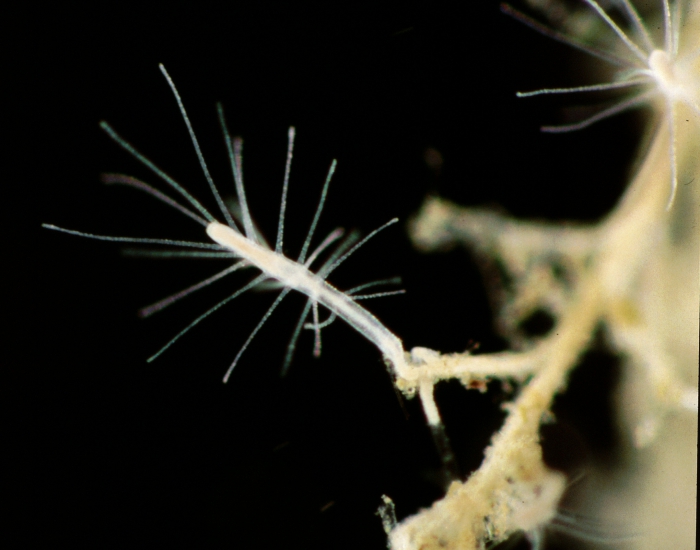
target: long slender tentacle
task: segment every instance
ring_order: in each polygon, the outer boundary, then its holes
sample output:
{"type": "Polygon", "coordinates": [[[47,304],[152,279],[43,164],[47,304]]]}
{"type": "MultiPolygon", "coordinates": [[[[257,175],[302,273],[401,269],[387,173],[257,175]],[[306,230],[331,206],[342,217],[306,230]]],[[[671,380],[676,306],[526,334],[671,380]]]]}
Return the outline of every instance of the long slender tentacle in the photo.
{"type": "Polygon", "coordinates": [[[319,219],[323,209],[329,185],[337,165],[337,161],[334,159],[331,164],[322,190],[320,199],[309,230],[305,239],[300,255],[298,259],[298,263],[305,264],[306,256],[309,247],[319,219]]]}
{"type": "MultiPolygon", "coordinates": [[[[326,237],[312,253],[304,264],[308,268],[322,252],[329,246],[343,235],[344,231],[342,228],[336,228],[326,237]]],[[[302,263],[300,259],[299,263],[302,263]]]]}
{"type": "Polygon", "coordinates": [[[179,93],[175,85],[163,64],[159,64],[159,69],[166,79],[167,82],[172,91],[178,105],[180,112],[185,123],[197,156],[204,175],[219,207],[230,227],[237,228],[217,189],[206,163],[199,144],[190,121],[179,93]]]}
{"type": "Polygon", "coordinates": [[[630,0],[621,0],[622,3],[630,18],[634,24],[642,38],[648,54],[650,54],[655,48],[648,31],[646,27],[643,23],[639,14],[630,0]]]}
{"type": "Polygon", "coordinates": [[[516,92],[517,98],[524,98],[542,95],[574,93],[582,93],[596,91],[603,91],[631,87],[644,84],[651,81],[648,77],[643,78],[618,82],[605,83],[599,84],[573,87],[563,88],[548,88],[525,92],[516,92]]]}
{"type": "Polygon", "coordinates": [[[326,278],[364,244],[381,231],[399,221],[397,217],[393,219],[374,230],[356,244],[342,256],[339,258],[332,264],[326,268],[321,269],[318,274],[324,279],[326,278]]]}
{"type": "Polygon", "coordinates": [[[218,244],[165,239],[151,238],[139,238],[99,235],[63,228],[50,224],[41,224],[44,228],[91,239],[104,241],[149,244],[158,244],[170,246],[177,246],[222,251],[226,249],[218,244]]]}
{"type": "Polygon", "coordinates": [[[369,294],[364,294],[352,295],[354,301],[377,298],[382,297],[405,294],[407,290],[403,289],[398,289],[400,290],[382,292],[369,294]]]}
{"type": "Polygon", "coordinates": [[[291,290],[290,288],[285,288],[278,296],[251,333],[237,354],[225,375],[222,382],[226,383],[240,358],[258,332],[282,300],[291,290]]]}
{"type": "Polygon", "coordinates": [[[565,125],[547,126],[541,127],[541,131],[549,133],[561,133],[575,131],[585,128],[595,123],[620,113],[638,106],[642,104],[650,98],[655,93],[655,89],[639,95],[622,102],[618,103],[613,106],[577,123],[565,125]]]}
{"type": "Polygon", "coordinates": [[[277,235],[275,247],[275,252],[281,253],[283,246],[284,225],[288,191],[289,179],[293,154],[293,150],[295,134],[295,127],[290,127],[288,131],[288,147],[283,186],[281,201],[277,235]]]}
{"type": "Polygon", "coordinates": [[[242,141],[237,138],[235,146],[232,141],[225,119],[223,107],[220,103],[217,103],[217,108],[218,116],[226,144],[235,184],[238,201],[240,208],[242,221],[245,233],[248,238],[252,240],[256,240],[256,231],[250,213],[248,205],[239,161],[241,155],[242,141]]]}
{"type": "Polygon", "coordinates": [[[292,336],[286,350],[285,356],[281,372],[281,376],[286,375],[292,360],[298,339],[301,333],[301,331],[312,305],[312,301],[310,298],[306,303],[292,334],[292,336]]]}
{"type": "Polygon", "coordinates": [[[176,209],[182,213],[206,227],[209,222],[200,216],[189,210],[170,197],[142,181],[134,177],[120,174],[101,174],[101,181],[106,184],[120,184],[129,186],[143,191],[151,195],[162,202],[176,209]]]}
{"type": "Polygon", "coordinates": [[[121,251],[123,256],[132,257],[144,257],[158,259],[170,259],[174,258],[183,259],[224,259],[229,260],[237,258],[232,252],[228,251],[200,252],[161,250],[148,250],[132,248],[128,248],[121,251]]]}
{"type": "Polygon", "coordinates": [[[610,17],[595,0],[584,0],[584,2],[594,9],[603,20],[618,36],[635,56],[640,59],[643,65],[647,64],[647,56],[627,35],[610,17]]]}
{"type": "Polygon", "coordinates": [[[249,264],[244,261],[238,261],[226,269],[198,283],[169,296],[139,310],[139,316],[143,317],[147,317],[188,296],[194,292],[201,289],[249,264]]]}
{"type": "Polygon", "coordinates": [[[397,284],[401,284],[401,277],[393,277],[385,279],[377,280],[362,284],[348,289],[345,293],[352,296],[358,292],[369,288],[382,285],[397,284]]]}
{"type": "MultiPolygon", "coordinates": [[[[605,61],[611,64],[622,67],[629,67],[633,65],[627,60],[604,51],[597,49],[574,38],[546,26],[528,16],[506,3],[502,3],[500,7],[503,13],[512,17],[528,27],[547,37],[605,61]]],[[[642,66],[638,64],[634,66],[642,66]]]]}
{"type": "Polygon", "coordinates": [[[214,222],[215,218],[189,193],[176,181],[141,153],[132,145],[124,139],[106,122],[102,121],[100,126],[110,137],[115,142],[152,171],[181,195],[210,222],[214,222]]]}
{"type": "MultiPolygon", "coordinates": [[[[317,273],[319,276],[323,276],[323,273],[340,257],[358,241],[359,237],[359,232],[353,231],[346,236],[329,256],[321,266],[317,273]]],[[[313,253],[307,262],[310,266],[310,260],[314,257],[313,253]]],[[[320,246],[316,249],[320,248],[320,246]]]]}
{"type": "Polygon", "coordinates": [[[203,320],[216,311],[234,299],[255,286],[264,280],[266,276],[263,274],[255,278],[249,283],[228,297],[221,301],[198,317],[177,334],[159,350],[147,360],[149,363],[155,360],[178,340],[203,320]]]}

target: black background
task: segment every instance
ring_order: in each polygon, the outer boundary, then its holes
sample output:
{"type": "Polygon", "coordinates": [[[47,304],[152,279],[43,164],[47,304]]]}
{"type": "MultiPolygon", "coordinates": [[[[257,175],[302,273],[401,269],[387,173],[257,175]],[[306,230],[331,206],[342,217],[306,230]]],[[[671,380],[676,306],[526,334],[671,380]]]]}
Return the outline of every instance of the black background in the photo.
{"type": "MultiPolygon", "coordinates": [[[[304,300],[295,295],[285,301],[246,352],[227,385],[220,383],[223,373],[273,298],[268,293],[248,293],[200,325],[154,363],[144,361],[197,315],[249,279],[236,275],[145,321],[135,311],[218,270],[216,262],[147,260],[121,257],[118,246],[41,230],[42,222],[100,234],[191,239],[203,238],[199,226],[135,190],[101,185],[101,172],[121,172],[159,183],[98,128],[103,119],[214,209],[171,92],[156,65],[164,62],[181,93],[216,181],[225,194],[233,190],[215,109],[217,100],[224,104],[232,133],[245,137],[244,170],[252,214],[269,239],[274,239],[289,125],[298,128],[285,238],[288,256],[299,251],[331,158],[339,161],[318,235],[340,226],[368,232],[396,215],[402,222],[379,235],[335,273],[332,282],[341,288],[401,274],[407,295],[374,301],[367,306],[410,347],[421,345],[447,352],[462,351],[477,341],[486,352],[503,348],[491,330],[489,307],[475,262],[463,250],[423,256],[410,246],[404,224],[429,193],[438,193],[464,205],[498,205],[519,217],[595,220],[610,209],[623,189],[639,129],[635,115],[626,115],[572,135],[544,135],[538,126],[557,122],[571,98],[515,99],[514,91],[593,82],[586,58],[548,40],[499,13],[498,2],[317,2],[168,3],[158,7],[104,1],[82,9],[60,6],[10,13],[5,21],[4,88],[12,93],[4,111],[5,301],[7,440],[10,534],[24,545],[69,543],[94,547],[129,546],[268,548],[384,548],[386,540],[375,512],[384,493],[394,498],[401,518],[441,496],[440,464],[417,402],[399,403],[377,351],[341,321],[325,330],[322,358],[311,358],[312,337],[304,334],[288,377],[278,377],[284,350],[304,300]],[[437,174],[423,159],[429,147],[441,152],[445,163],[437,174]]],[[[483,448],[500,421],[499,404],[505,397],[497,387],[482,395],[447,383],[437,393],[464,474],[478,466],[483,448]]]]}

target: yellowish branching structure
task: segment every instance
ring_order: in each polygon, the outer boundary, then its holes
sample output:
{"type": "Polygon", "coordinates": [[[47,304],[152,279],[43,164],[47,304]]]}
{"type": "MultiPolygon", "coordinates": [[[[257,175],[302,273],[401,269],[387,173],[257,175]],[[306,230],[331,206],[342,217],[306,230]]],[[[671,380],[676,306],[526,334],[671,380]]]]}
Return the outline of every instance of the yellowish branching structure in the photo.
{"type": "MultiPolygon", "coordinates": [[[[622,519],[634,548],[691,548],[694,543],[698,382],[697,372],[700,239],[698,224],[700,208],[700,113],[691,105],[662,96],[657,103],[656,133],[648,150],[642,151],[637,173],[616,208],[597,224],[589,226],[520,221],[483,209],[463,208],[437,197],[428,198],[411,225],[410,235],[417,248],[429,252],[458,244],[500,261],[515,281],[512,295],[504,296],[498,324],[515,350],[488,355],[456,354],[445,355],[419,347],[411,352],[412,380],[397,379],[399,389],[420,392],[430,424],[439,422],[432,398],[432,386],[442,380],[458,379],[468,387],[474,380],[513,379],[522,382],[521,392],[506,407],[508,418],[485,452],[481,466],[464,481],[454,481],[443,499],[397,525],[390,533],[390,546],[395,550],[483,548],[487,542],[500,541],[517,531],[524,531],[535,549],[542,544],[544,530],[557,523],[559,501],[567,486],[564,476],[543,464],[539,432],[542,422],[550,420],[553,397],[566,390],[568,377],[600,326],[624,361],[625,376],[617,402],[619,421],[636,448],[632,471],[620,473],[622,488],[606,490],[600,473],[600,487],[591,494],[583,512],[592,516],[622,519]],[[523,340],[514,327],[537,306],[546,306],[556,317],[555,327],[545,339],[532,343],[523,340]],[[563,286],[553,274],[552,257],[564,268],[569,284],[563,286]],[[675,199],[668,209],[671,180],[679,180],[675,199]]],[[[687,7],[681,29],[681,52],[695,52],[700,44],[700,7],[696,1],[687,7]]],[[[700,82],[700,69],[696,55],[688,81],[700,82]]]]}

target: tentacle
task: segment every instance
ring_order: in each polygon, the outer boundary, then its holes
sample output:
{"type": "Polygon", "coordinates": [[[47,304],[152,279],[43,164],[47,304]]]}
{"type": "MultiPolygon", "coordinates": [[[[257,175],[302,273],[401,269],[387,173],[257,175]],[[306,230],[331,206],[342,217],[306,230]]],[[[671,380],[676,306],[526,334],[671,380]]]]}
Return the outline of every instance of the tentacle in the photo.
{"type": "MultiPolygon", "coordinates": [[[[320,199],[309,230],[306,237],[299,257],[297,261],[301,264],[305,264],[306,256],[309,247],[319,219],[323,209],[329,185],[337,165],[337,161],[334,159],[331,164],[322,190],[320,199]]],[[[312,264],[311,260],[308,265],[312,264]]]]}
{"type": "Polygon", "coordinates": [[[562,88],[548,88],[526,92],[516,92],[517,98],[524,98],[537,96],[541,95],[575,93],[601,91],[631,87],[651,82],[649,78],[643,78],[641,79],[630,80],[624,81],[574,87],[562,88]]]}
{"type": "Polygon", "coordinates": [[[351,249],[338,259],[326,269],[322,268],[318,274],[321,278],[325,279],[346,260],[363,245],[382,230],[399,221],[398,218],[394,218],[378,228],[374,230],[355,245],[351,249]]]}
{"type": "Polygon", "coordinates": [[[275,252],[282,254],[285,215],[287,200],[289,178],[293,153],[295,131],[295,127],[290,127],[288,131],[288,147],[287,156],[281,201],[277,235],[275,247],[275,252]]]}
{"type": "MultiPolygon", "coordinates": [[[[310,267],[317,257],[331,244],[341,237],[344,233],[344,229],[340,228],[337,228],[331,232],[319,245],[311,254],[304,264],[306,267],[310,267]]],[[[301,258],[298,263],[302,263],[301,258]]]]}
{"type": "Polygon", "coordinates": [[[636,27],[644,42],[647,52],[645,53],[650,54],[655,48],[653,42],[646,27],[643,23],[637,11],[630,0],[621,0],[622,3],[630,18],[636,27]]]}
{"type": "Polygon", "coordinates": [[[299,319],[296,325],[286,351],[282,369],[281,376],[285,376],[291,363],[298,339],[307,316],[312,306],[312,300],[308,299],[306,303],[299,319]]]}
{"type": "Polygon", "coordinates": [[[290,288],[285,288],[280,294],[273,303],[251,333],[237,354],[224,376],[223,381],[226,384],[232,372],[240,358],[258,332],[282,300],[291,290],[290,288]]]}
{"type": "Polygon", "coordinates": [[[129,257],[143,257],[159,259],[169,259],[173,258],[182,259],[224,259],[229,260],[237,258],[231,251],[209,252],[198,252],[180,251],[158,250],[149,250],[128,248],[121,251],[122,255],[129,257]]]}
{"type": "MultiPolygon", "coordinates": [[[[633,66],[628,60],[622,58],[595,48],[580,41],[573,37],[566,35],[548,27],[531,18],[508,4],[502,3],[500,7],[501,12],[512,17],[532,29],[547,37],[605,61],[611,64],[622,67],[629,67],[633,66]]],[[[642,66],[638,64],[634,66],[642,66]]]]}
{"type": "Polygon", "coordinates": [[[226,220],[230,227],[237,228],[228,210],[225,206],[221,197],[215,185],[206,163],[199,144],[179,93],[175,85],[163,64],[159,64],[159,69],[166,79],[172,91],[178,105],[180,112],[185,123],[201,167],[201,168],[218,205],[226,220]]]}
{"type": "Polygon", "coordinates": [[[211,223],[216,219],[190,194],[177,182],[137,150],[128,142],[115,132],[107,122],[101,121],[100,126],[114,141],[157,175],[180,194],[211,223]]]}
{"type": "Polygon", "coordinates": [[[313,353],[314,357],[320,357],[321,353],[321,333],[319,323],[318,302],[314,301],[312,305],[313,320],[314,338],[314,348],[313,353]]]}
{"type": "Polygon", "coordinates": [[[41,224],[44,228],[69,234],[101,241],[120,242],[150,244],[158,244],[170,246],[177,246],[222,251],[227,250],[220,245],[212,243],[204,243],[188,241],[152,238],[139,238],[99,235],[63,228],[50,224],[41,224]]]}
{"type": "Polygon", "coordinates": [[[147,317],[182,299],[196,291],[205,287],[233,272],[250,264],[245,261],[238,261],[226,269],[198,283],[167,297],[153,304],[139,310],[139,317],[147,317]]]}
{"type": "Polygon", "coordinates": [[[225,299],[221,301],[191,322],[191,323],[177,334],[159,350],[147,360],[149,363],[155,360],[178,340],[190,330],[211,314],[248,290],[252,288],[265,279],[265,275],[263,274],[257,277],[249,283],[225,299]]]}
{"type": "Polygon", "coordinates": [[[580,130],[600,121],[630,109],[637,107],[649,99],[655,93],[655,89],[651,91],[641,94],[630,99],[616,104],[613,106],[577,123],[565,125],[549,126],[545,126],[541,127],[541,131],[549,133],[561,133],[580,130]]]}
{"type": "Polygon", "coordinates": [[[243,226],[246,236],[252,240],[256,240],[257,235],[251,218],[244,187],[240,160],[241,158],[242,140],[238,137],[233,143],[225,120],[223,106],[217,102],[217,112],[227,148],[237,194],[238,202],[240,207],[243,226]]]}
{"type": "Polygon", "coordinates": [[[648,57],[607,14],[595,0],[584,0],[584,2],[594,9],[603,20],[618,36],[625,44],[633,54],[639,58],[643,65],[647,65],[648,57]]]}
{"type": "Polygon", "coordinates": [[[101,174],[101,181],[106,184],[120,184],[129,186],[143,191],[151,195],[162,202],[172,207],[206,227],[209,222],[200,216],[189,210],[168,196],[153,187],[134,177],[120,174],[101,174]]]}

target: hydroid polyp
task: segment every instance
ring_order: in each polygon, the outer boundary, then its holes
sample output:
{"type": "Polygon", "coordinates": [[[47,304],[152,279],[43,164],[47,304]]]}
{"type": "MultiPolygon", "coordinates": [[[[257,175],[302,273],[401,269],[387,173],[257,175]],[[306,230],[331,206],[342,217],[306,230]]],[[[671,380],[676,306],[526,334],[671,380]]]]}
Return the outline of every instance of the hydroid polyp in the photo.
{"type": "Polygon", "coordinates": [[[669,152],[671,171],[671,188],[666,209],[670,209],[674,201],[678,184],[677,149],[677,109],[680,103],[688,108],[695,118],[700,118],[700,48],[681,34],[683,19],[681,2],[677,1],[671,6],[670,0],[660,0],[663,14],[663,28],[662,45],[655,44],[650,28],[642,19],[630,0],[621,0],[618,4],[623,16],[632,28],[631,32],[624,31],[596,0],[583,0],[604,24],[618,39],[622,47],[620,51],[601,49],[577,38],[547,27],[507,4],[501,4],[502,11],[544,35],[582,51],[617,69],[613,81],[566,88],[549,88],[517,93],[518,97],[524,98],[542,95],[594,92],[628,89],[630,94],[590,117],[575,123],[555,126],[542,126],[541,131],[552,133],[570,132],[585,128],[594,123],[628,110],[648,104],[660,105],[663,118],[669,129],[669,152]]]}
{"type": "Polygon", "coordinates": [[[331,163],[316,210],[298,257],[294,260],[283,254],[284,228],[295,133],[293,126],[288,131],[288,144],[276,238],[274,248],[268,246],[255,226],[248,206],[242,175],[242,139],[230,137],[221,104],[217,109],[231,167],[237,198],[236,215],[229,210],[214,183],[179,93],[164,66],[160,64],[160,69],[172,90],[206,180],[223,218],[219,220],[180,184],[124,139],[105,121],[99,125],[119,145],[156,175],[184,200],[184,204],[135,177],[118,174],[107,174],[102,177],[104,183],[125,185],[143,191],[180,212],[205,228],[209,242],[107,236],[81,232],[44,224],[46,228],[93,239],[117,242],[158,245],[172,248],[168,250],[146,251],[139,255],[175,258],[218,258],[235,262],[227,268],[200,282],[140,310],[141,316],[149,316],[240,269],[255,268],[261,272],[246,284],[196,318],[177,334],[148,360],[153,361],[190,330],[213,313],[248,290],[255,288],[277,288],[281,291],[240,348],[223,377],[226,382],[248,346],[283,299],[293,290],[303,294],[308,298],[287,347],[283,367],[283,374],[290,364],[299,337],[304,327],[314,330],[314,355],[321,355],[321,330],[340,317],[378,347],[390,365],[399,370],[405,367],[401,341],[367,310],[358,304],[359,300],[398,294],[404,290],[369,293],[360,293],[372,287],[396,283],[397,279],[386,279],[363,284],[344,292],[329,284],[327,278],[364,244],[382,230],[398,221],[394,218],[360,240],[354,231],[343,238],[343,229],[337,229],[328,234],[315,248],[311,246],[324,205],[329,185],[337,165],[335,160],[331,163]],[[314,273],[311,266],[335,243],[336,247],[314,273]],[[331,312],[325,321],[320,321],[319,304],[331,312]]]}

